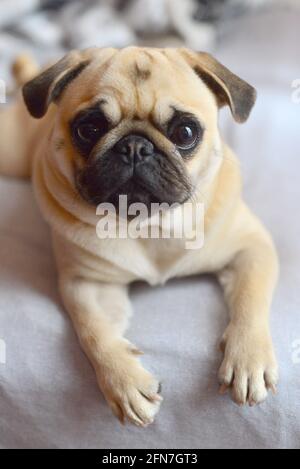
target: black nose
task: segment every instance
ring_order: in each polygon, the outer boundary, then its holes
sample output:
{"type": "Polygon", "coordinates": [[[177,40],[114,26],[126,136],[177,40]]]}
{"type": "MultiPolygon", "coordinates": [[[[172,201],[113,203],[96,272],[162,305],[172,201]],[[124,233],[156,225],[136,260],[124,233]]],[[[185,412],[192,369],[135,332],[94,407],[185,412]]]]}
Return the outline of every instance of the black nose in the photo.
{"type": "Polygon", "coordinates": [[[146,138],[142,136],[138,135],[129,135],[120,140],[115,146],[114,149],[115,152],[120,155],[124,163],[129,164],[129,165],[142,163],[154,154],[154,145],[146,138]]]}

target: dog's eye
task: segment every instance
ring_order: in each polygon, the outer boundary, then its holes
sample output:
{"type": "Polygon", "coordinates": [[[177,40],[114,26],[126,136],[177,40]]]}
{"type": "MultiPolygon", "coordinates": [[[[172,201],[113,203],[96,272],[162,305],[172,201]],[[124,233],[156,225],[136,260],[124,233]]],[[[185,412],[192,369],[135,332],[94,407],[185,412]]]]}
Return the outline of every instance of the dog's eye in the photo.
{"type": "Polygon", "coordinates": [[[71,126],[72,130],[73,143],[74,142],[83,154],[88,155],[93,148],[100,139],[108,132],[109,128],[109,124],[104,115],[100,111],[86,113],[82,116],[79,116],[71,126]]]}
{"type": "Polygon", "coordinates": [[[179,150],[186,151],[193,149],[198,143],[202,136],[203,131],[197,122],[193,120],[185,119],[176,119],[171,123],[168,134],[171,141],[176,145],[179,150]]]}
{"type": "Polygon", "coordinates": [[[183,123],[178,125],[173,129],[170,135],[170,138],[175,145],[180,149],[188,150],[194,147],[198,139],[198,130],[195,124],[187,124],[183,123]]]}
{"type": "Polygon", "coordinates": [[[95,142],[96,142],[101,134],[101,130],[100,128],[91,123],[84,123],[86,124],[81,124],[76,128],[77,138],[83,143],[89,144],[95,142]]]}

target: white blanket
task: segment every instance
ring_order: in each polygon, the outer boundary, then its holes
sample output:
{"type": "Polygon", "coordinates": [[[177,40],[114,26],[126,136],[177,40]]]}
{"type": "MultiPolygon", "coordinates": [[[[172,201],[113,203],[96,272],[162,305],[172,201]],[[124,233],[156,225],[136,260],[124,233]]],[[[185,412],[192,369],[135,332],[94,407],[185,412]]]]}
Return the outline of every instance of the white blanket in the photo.
{"type": "Polygon", "coordinates": [[[257,408],[238,408],[226,397],[218,396],[217,371],[222,359],[216,347],[228,320],[222,294],[214,280],[208,277],[186,279],[170,282],[166,287],[153,289],[144,285],[134,286],[132,292],[135,314],[128,336],[146,353],[143,363],[162,379],[164,402],[155,424],[146,429],[122,427],[112,415],[98,389],[92,368],[80,348],[69,320],[61,304],[57,290],[55,269],[48,230],[37,209],[29,184],[0,178],[0,448],[300,448],[300,256],[299,183],[300,161],[300,104],[293,103],[291,82],[300,77],[299,45],[300,41],[300,13],[279,13],[245,19],[232,26],[231,32],[226,33],[215,55],[259,88],[259,100],[250,121],[244,126],[234,125],[227,111],[223,115],[222,126],[229,142],[240,155],[245,183],[245,198],[270,229],[277,245],[281,261],[281,277],[272,309],[272,328],[281,370],[281,378],[278,395],[257,408]]]}

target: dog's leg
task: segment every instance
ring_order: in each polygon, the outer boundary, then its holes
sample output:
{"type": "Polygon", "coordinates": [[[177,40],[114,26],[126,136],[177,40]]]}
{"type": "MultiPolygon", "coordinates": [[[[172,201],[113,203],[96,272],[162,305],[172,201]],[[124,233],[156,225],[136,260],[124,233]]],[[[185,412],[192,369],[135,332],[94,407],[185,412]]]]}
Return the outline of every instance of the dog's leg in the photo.
{"type": "Polygon", "coordinates": [[[158,411],[162,399],[159,395],[159,382],[148,372],[142,366],[138,358],[141,353],[129,342],[123,336],[131,309],[127,292],[127,287],[123,286],[102,283],[78,277],[79,278],[61,278],[60,287],[65,305],[71,316],[82,346],[94,366],[99,385],[107,401],[118,418],[123,422],[127,418],[133,423],[141,426],[145,426],[153,422],[155,415],[158,411]]]}
{"type": "Polygon", "coordinates": [[[266,400],[269,388],[275,392],[278,379],[278,371],[269,328],[269,312],[273,291],[278,275],[278,263],[276,254],[271,241],[267,235],[261,230],[261,234],[249,236],[245,247],[238,253],[228,267],[222,271],[219,277],[221,283],[224,288],[229,308],[231,321],[223,337],[221,347],[224,354],[224,360],[220,370],[219,376],[221,384],[221,393],[225,393],[228,388],[232,388],[232,395],[235,402],[240,405],[248,403],[252,406],[266,400]]]}

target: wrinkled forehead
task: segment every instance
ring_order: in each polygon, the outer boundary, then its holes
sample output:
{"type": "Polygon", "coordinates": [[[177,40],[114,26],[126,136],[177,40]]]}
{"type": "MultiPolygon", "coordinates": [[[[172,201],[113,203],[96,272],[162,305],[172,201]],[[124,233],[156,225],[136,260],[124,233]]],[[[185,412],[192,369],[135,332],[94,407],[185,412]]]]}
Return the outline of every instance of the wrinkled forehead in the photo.
{"type": "Polygon", "coordinates": [[[184,59],[176,50],[168,49],[152,49],[131,47],[118,51],[111,49],[100,51],[94,58],[91,63],[69,87],[64,97],[68,104],[65,108],[66,118],[70,119],[77,113],[99,102],[105,112],[109,113],[111,119],[117,122],[126,117],[143,120],[148,119],[153,119],[159,122],[164,121],[177,109],[184,112],[192,112],[205,115],[216,113],[215,99],[204,83],[199,79],[184,59]]]}

